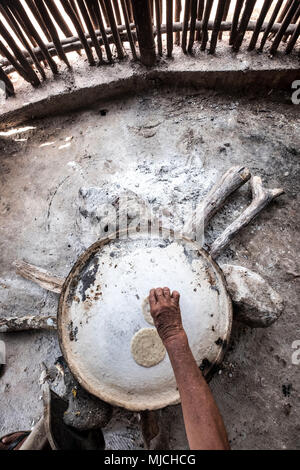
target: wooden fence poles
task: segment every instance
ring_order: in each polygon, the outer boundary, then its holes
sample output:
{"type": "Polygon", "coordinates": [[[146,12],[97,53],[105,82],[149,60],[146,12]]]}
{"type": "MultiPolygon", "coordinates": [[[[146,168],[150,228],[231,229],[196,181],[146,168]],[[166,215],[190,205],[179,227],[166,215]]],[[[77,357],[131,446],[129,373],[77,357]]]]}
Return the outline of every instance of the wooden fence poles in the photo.
{"type": "Polygon", "coordinates": [[[145,65],[152,66],[156,62],[156,58],[154,38],[152,20],[149,0],[132,0],[133,13],[135,21],[138,41],[139,45],[141,62],[145,65]]]}

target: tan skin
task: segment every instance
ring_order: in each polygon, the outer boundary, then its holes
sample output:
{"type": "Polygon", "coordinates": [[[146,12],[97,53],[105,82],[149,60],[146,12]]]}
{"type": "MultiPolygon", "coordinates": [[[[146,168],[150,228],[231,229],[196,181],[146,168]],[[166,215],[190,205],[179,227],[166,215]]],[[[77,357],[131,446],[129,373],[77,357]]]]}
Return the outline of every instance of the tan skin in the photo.
{"type": "Polygon", "coordinates": [[[177,291],[170,292],[169,287],[150,289],[149,301],[151,314],[158,332],[168,353],[173,369],[181,399],[182,408],[186,431],[190,449],[195,450],[229,450],[229,445],[226,430],[220,413],[209,388],[201,372],[196,363],[189,345],[187,336],[182,325],[181,314],[179,303],[180,295],[177,291]]]}
{"type": "MultiPolygon", "coordinates": [[[[3,450],[7,450],[7,449],[10,445],[11,444],[15,442],[16,440],[17,439],[25,433],[21,432],[16,432],[2,438],[0,442],[0,451],[3,450]]],[[[15,446],[14,450],[18,450],[22,445],[26,438],[25,436],[24,438],[20,443],[15,446]]]]}

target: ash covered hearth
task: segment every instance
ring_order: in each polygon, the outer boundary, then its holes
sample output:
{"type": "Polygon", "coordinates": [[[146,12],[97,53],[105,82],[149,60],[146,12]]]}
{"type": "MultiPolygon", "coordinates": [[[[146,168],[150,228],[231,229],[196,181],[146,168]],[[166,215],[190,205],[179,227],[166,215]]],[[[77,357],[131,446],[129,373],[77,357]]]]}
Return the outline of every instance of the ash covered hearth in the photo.
{"type": "Polygon", "coordinates": [[[204,447],[243,449],[295,449],[298,445],[299,299],[299,131],[298,92],[299,2],[156,1],[21,1],[1,4],[0,39],[2,98],[0,121],[0,246],[0,368],[0,449],[31,449],[182,450],[204,447]],[[204,423],[196,403],[200,395],[206,409],[215,410],[204,423]],[[212,441],[201,441],[201,431],[210,422],[212,441]]]}

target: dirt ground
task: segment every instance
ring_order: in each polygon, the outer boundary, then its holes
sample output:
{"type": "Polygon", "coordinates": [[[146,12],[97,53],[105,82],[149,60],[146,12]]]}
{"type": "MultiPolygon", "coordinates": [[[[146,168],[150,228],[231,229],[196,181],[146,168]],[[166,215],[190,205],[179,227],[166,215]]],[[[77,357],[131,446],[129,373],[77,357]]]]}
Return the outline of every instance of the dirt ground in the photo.
{"type": "MultiPolygon", "coordinates": [[[[274,202],[234,240],[218,261],[242,265],[258,272],[282,295],[286,304],[285,311],[276,323],[265,329],[251,329],[234,321],[231,345],[220,370],[212,380],[211,387],[225,420],[233,449],[299,449],[299,365],[292,364],[293,342],[300,339],[299,290],[300,269],[299,208],[300,147],[299,126],[299,107],[291,104],[289,97],[272,94],[264,97],[250,96],[229,96],[210,90],[161,89],[95,105],[90,109],[63,116],[36,121],[16,132],[0,136],[0,247],[0,299],[1,317],[55,314],[59,297],[15,275],[13,261],[21,259],[45,268],[59,276],[65,277],[80,253],[100,235],[102,228],[84,216],[82,196],[87,189],[96,188],[104,203],[119,192],[130,190],[147,200],[155,213],[163,208],[163,217],[171,217],[178,226],[194,204],[203,197],[221,174],[234,165],[247,165],[253,174],[261,175],[265,184],[270,187],[284,187],[286,194],[274,202]]],[[[42,404],[39,380],[43,365],[51,369],[60,352],[55,333],[28,332],[0,335],[7,347],[7,364],[0,378],[0,434],[30,427],[41,417],[42,404]]],[[[114,416],[105,431],[108,447],[113,448],[116,438],[126,448],[140,448],[142,444],[138,426],[138,415],[116,409],[114,416]]],[[[248,205],[251,198],[249,186],[245,185],[227,204],[212,222],[207,234],[207,245],[248,205]]],[[[163,415],[169,429],[171,449],[187,449],[180,405],[164,409],[163,415]]]]}

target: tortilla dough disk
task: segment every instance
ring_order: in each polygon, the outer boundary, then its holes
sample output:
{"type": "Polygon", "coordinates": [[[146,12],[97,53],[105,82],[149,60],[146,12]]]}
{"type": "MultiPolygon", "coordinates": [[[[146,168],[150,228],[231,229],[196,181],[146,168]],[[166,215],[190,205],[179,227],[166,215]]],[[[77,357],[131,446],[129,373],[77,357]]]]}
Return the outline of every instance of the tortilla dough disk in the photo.
{"type": "Polygon", "coordinates": [[[142,309],[143,315],[146,321],[147,322],[152,325],[154,325],[154,322],[150,312],[150,308],[149,297],[146,297],[143,302],[142,305],[142,309]]]}
{"type": "Polygon", "coordinates": [[[152,328],[143,328],[138,331],[133,337],[131,341],[131,353],[136,363],[144,367],[151,367],[156,365],[164,359],[166,352],[165,348],[158,334],[156,329],[152,328]]]}

